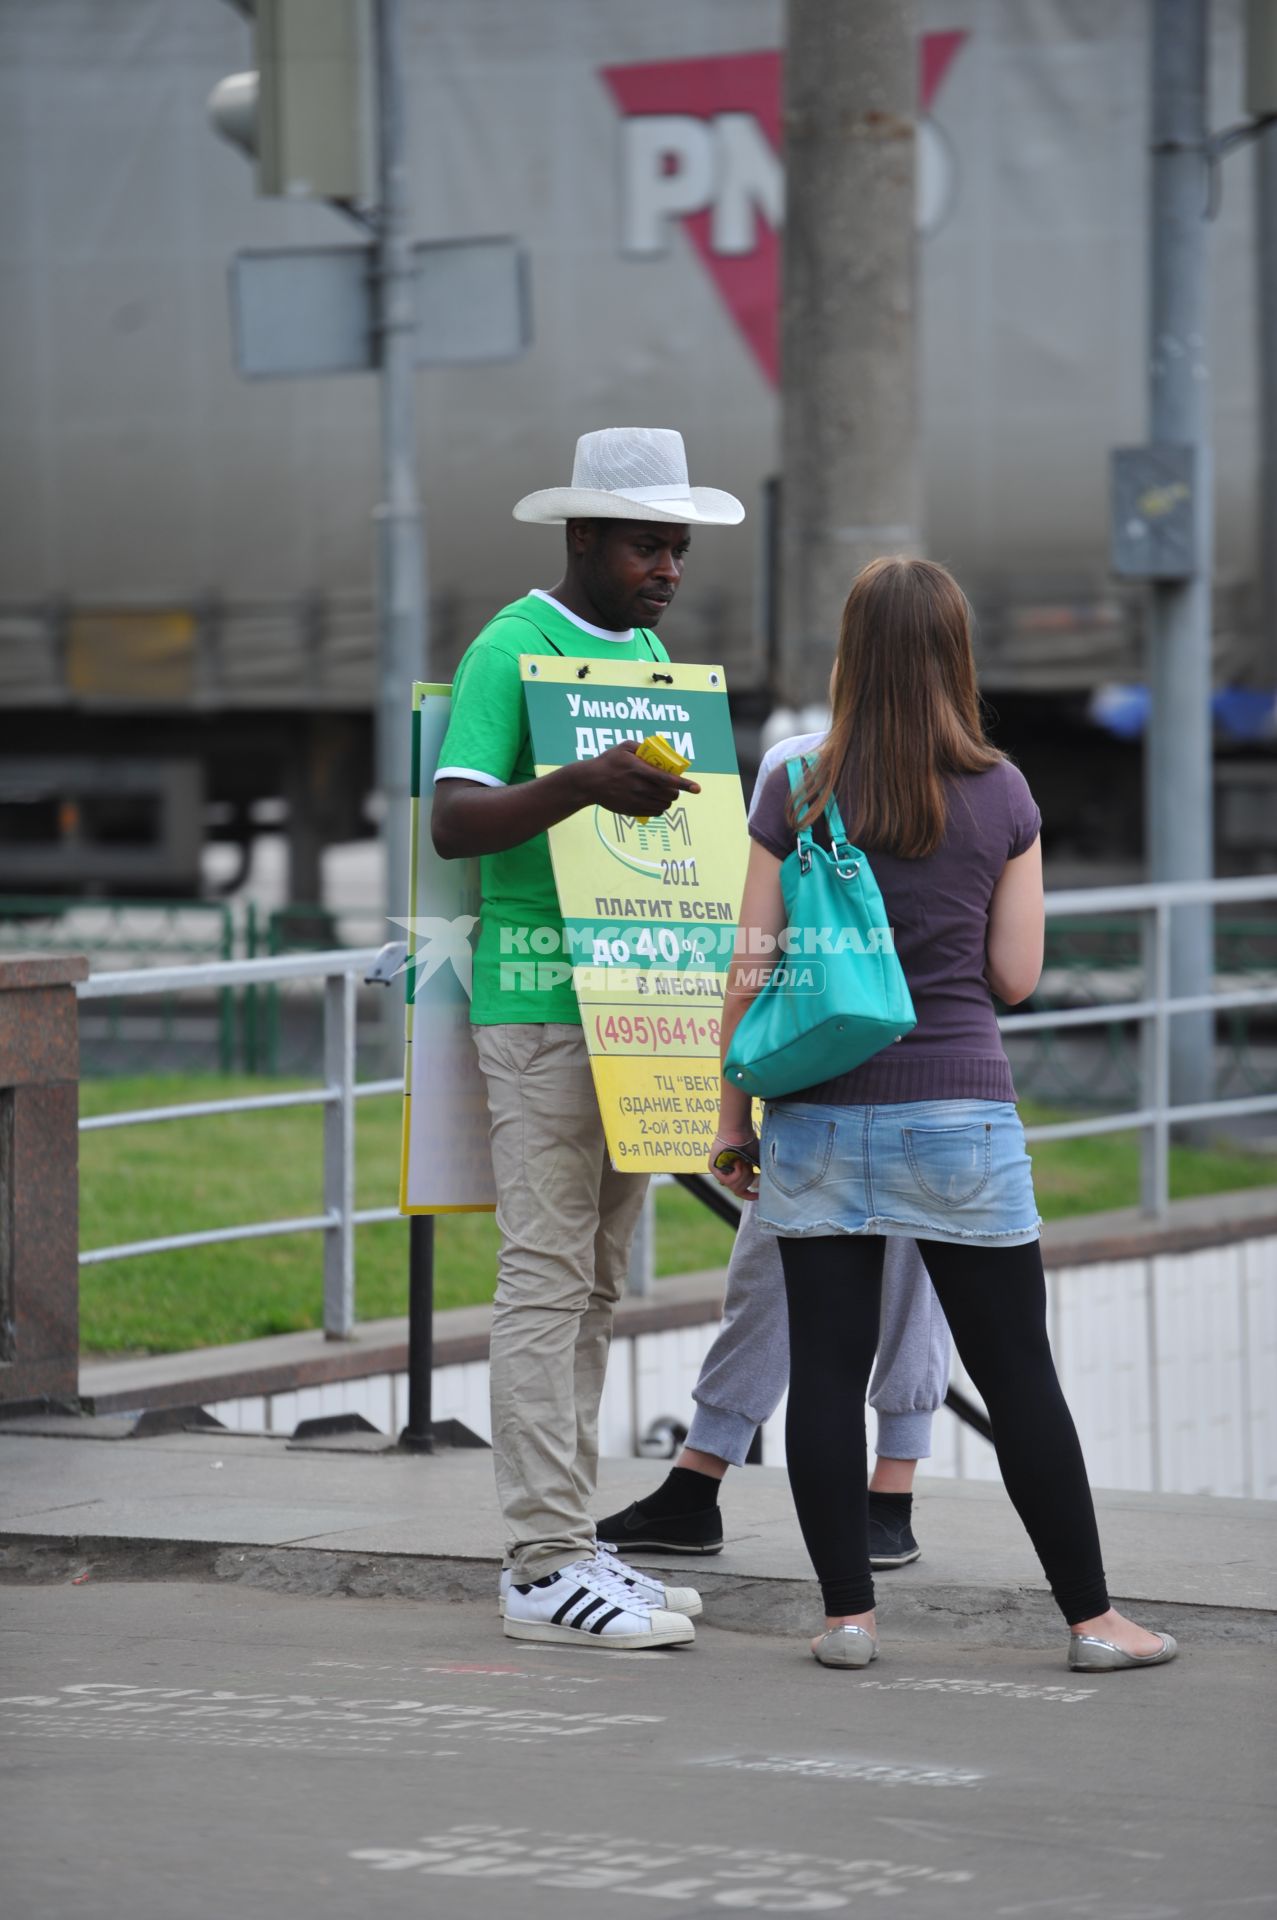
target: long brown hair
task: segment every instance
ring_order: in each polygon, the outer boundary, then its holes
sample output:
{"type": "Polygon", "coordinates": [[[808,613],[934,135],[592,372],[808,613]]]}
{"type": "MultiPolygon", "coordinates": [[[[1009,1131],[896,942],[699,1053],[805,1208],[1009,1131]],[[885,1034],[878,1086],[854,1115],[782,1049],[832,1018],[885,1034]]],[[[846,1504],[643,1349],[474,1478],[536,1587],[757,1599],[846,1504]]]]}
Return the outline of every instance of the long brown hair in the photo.
{"type": "Polygon", "coordinates": [[[933,562],[905,557],[880,557],[858,574],[844,607],[832,691],[833,716],[830,731],[790,809],[795,825],[811,824],[835,793],[852,840],[904,858],[923,858],[936,851],[946,825],[945,775],[986,771],[1004,758],[985,737],[972,652],[970,605],[950,572],[933,562]]]}

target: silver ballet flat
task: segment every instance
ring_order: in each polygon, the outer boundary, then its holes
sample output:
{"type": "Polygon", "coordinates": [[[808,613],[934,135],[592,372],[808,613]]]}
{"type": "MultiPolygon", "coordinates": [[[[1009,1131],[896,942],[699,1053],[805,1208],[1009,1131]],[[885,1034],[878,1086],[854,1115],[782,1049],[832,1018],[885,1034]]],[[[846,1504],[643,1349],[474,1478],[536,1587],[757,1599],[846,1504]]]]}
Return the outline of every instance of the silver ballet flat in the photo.
{"type": "Polygon", "coordinates": [[[878,1658],[878,1642],[866,1629],[853,1625],[846,1625],[826,1631],[813,1650],[813,1655],[821,1664],[832,1667],[863,1668],[878,1658]]]}
{"type": "Polygon", "coordinates": [[[1115,1644],[1095,1635],[1070,1635],[1068,1665],[1071,1670],[1082,1672],[1099,1672],[1151,1666],[1168,1662],[1176,1656],[1178,1650],[1176,1640],[1170,1634],[1160,1634],[1161,1647],[1157,1652],[1141,1656],[1128,1653],[1115,1644]]]}

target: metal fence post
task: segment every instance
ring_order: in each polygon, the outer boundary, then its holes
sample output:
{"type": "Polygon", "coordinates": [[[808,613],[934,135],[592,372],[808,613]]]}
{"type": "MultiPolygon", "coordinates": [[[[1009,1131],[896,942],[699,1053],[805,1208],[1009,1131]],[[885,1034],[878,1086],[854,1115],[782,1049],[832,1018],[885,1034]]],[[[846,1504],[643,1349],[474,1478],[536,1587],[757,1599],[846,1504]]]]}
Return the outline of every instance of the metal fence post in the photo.
{"type": "Polygon", "coordinates": [[[324,1329],[327,1339],[351,1338],[354,1325],[354,1207],[356,980],[351,970],[326,980],[324,1010],[324,1064],[326,1088],[340,1097],[325,1108],[323,1205],[331,1220],[324,1239],[324,1329]]]}
{"type": "Polygon", "coordinates": [[[409,1217],[409,1264],[408,1407],[407,1422],[398,1440],[401,1448],[433,1454],[436,1442],[432,1413],[434,1276],[434,1217],[429,1215],[414,1215],[409,1217]]]}
{"type": "MultiPolygon", "coordinates": [[[[235,1068],[235,1007],[233,990],[224,987],[219,994],[219,1041],[220,1069],[223,1075],[232,1074],[235,1068]]],[[[229,962],[234,956],[234,929],[232,911],[228,905],[222,908],[220,958],[229,962]]]]}
{"type": "MultiPolygon", "coordinates": [[[[1143,1017],[1139,1023],[1139,1105],[1150,1114],[1156,1109],[1158,1034],[1155,1014],[1143,1017]]],[[[1140,1129],[1140,1208],[1147,1214],[1157,1213],[1157,1148],[1155,1123],[1151,1120],[1140,1129]]],[[[1155,978],[1157,969],[1157,913],[1150,909],[1140,916],[1141,992],[1145,1001],[1156,1002],[1155,978]]]]}
{"type": "MultiPolygon", "coordinates": [[[[374,512],[378,558],[378,676],[374,751],[376,780],[386,808],[380,831],[386,858],[384,908],[389,915],[406,899],[410,860],[411,737],[408,712],[413,681],[427,678],[427,557],[417,471],[415,273],[409,224],[408,114],[405,101],[405,8],[401,0],[375,0],[373,12],[377,69],[378,194],[375,279],[379,382],[381,473],[380,501],[374,512]]],[[[388,1073],[402,1060],[402,1024],[390,1011],[382,1027],[388,1073]]]]}
{"type": "Polygon", "coordinates": [[[1144,953],[1146,997],[1154,1001],[1156,1010],[1143,1022],[1141,1096],[1145,1108],[1152,1110],[1153,1118],[1141,1133],[1141,1205],[1145,1212],[1161,1216],[1169,1205],[1169,1158],[1170,1124],[1166,1116],[1170,1101],[1170,1017],[1166,1005],[1170,992],[1170,910],[1164,902],[1158,902],[1144,919],[1144,953]]]}
{"type": "Polygon", "coordinates": [[[649,1185],[632,1243],[625,1291],[631,1296],[646,1297],[652,1293],[655,1275],[655,1190],[649,1185]]]}
{"type": "MultiPolygon", "coordinates": [[[[252,983],[243,988],[242,1003],[244,1055],[246,1072],[254,1076],[262,1070],[259,1055],[259,989],[252,983]]],[[[250,900],[247,904],[245,924],[245,952],[248,959],[257,958],[257,918],[255,904],[250,900]]]]}
{"type": "MultiPolygon", "coordinates": [[[[279,987],[272,983],[265,990],[266,1012],[266,1073],[272,1077],[279,1073],[279,987]]],[[[279,912],[272,912],[268,919],[266,952],[273,957],[282,953],[284,945],[280,937],[279,912]]]]}

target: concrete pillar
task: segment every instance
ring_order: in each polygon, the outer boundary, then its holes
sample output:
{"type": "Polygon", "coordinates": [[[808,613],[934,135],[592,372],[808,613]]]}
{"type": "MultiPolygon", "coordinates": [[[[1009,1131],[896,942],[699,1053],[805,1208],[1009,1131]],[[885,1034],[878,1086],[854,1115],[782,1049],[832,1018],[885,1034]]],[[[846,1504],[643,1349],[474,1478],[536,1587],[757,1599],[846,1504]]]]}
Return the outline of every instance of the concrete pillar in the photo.
{"type": "Polygon", "coordinates": [[[912,0],[789,0],[785,92],[786,213],[783,247],[782,346],[781,629],[776,700],[793,708],[824,700],[846,593],[861,565],[883,553],[921,551],[921,506],[916,448],[915,313],[915,129],[917,105],[917,8],[912,0]]]}
{"type": "Polygon", "coordinates": [[[78,1292],[78,1029],[74,983],[88,976],[88,961],[81,956],[0,956],[0,1410],[49,1402],[74,1402],[78,1395],[79,1335],[78,1292]]]}

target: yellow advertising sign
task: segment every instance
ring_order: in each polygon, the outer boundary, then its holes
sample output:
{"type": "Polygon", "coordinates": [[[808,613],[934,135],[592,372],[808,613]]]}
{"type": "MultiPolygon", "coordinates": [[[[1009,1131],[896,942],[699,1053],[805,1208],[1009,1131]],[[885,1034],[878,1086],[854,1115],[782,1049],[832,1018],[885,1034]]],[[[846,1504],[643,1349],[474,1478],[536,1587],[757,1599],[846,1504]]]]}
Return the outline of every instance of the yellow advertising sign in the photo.
{"type": "Polygon", "coordinates": [[[720,1088],[719,1039],[723,992],[734,943],[749,844],[723,672],[718,666],[591,662],[587,680],[576,660],[537,655],[520,660],[538,775],[599,754],[624,741],[658,737],[684,759],[701,792],[682,794],[666,814],[643,820],[588,806],[549,830],[549,844],[570,961],[606,1137],[614,1167],[641,1172],[702,1170],[715,1132],[720,1088]]]}

